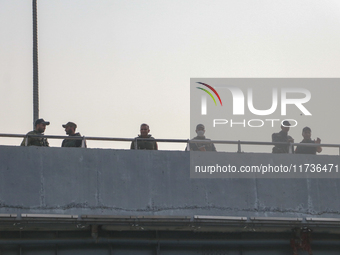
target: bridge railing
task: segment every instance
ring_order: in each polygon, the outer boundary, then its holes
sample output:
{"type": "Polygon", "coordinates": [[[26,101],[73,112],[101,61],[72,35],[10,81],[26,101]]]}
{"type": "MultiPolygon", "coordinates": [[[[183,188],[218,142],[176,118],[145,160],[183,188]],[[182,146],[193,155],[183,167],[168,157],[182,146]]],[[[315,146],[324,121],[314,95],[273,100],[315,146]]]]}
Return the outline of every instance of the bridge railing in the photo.
{"type": "MultiPolygon", "coordinates": [[[[255,145],[266,146],[285,145],[289,146],[289,153],[294,153],[294,146],[317,147],[339,148],[339,156],[340,154],[340,144],[328,144],[306,143],[296,143],[274,142],[246,141],[236,140],[211,140],[173,139],[153,139],[152,141],[163,143],[183,143],[187,144],[187,150],[190,150],[190,143],[207,143],[237,145],[237,152],[240,153],[242,152],[241,147],[243,145],[255,145]]],[[[102,137],[80,136],[69,136],[47,135],[41,135],[19,134],[8,134],[0,133],[0,137],[17,138],[26,138],[26,142],[25,146],[27,147],[28,137],[45,138],[54,139],[63,139],[82,140],[82,147],[86,147],[86,140],[103,141],[134,142],[136,150],[138,141],[150,141],[150,138],[128,138],[106,137],[102,137]]]]}

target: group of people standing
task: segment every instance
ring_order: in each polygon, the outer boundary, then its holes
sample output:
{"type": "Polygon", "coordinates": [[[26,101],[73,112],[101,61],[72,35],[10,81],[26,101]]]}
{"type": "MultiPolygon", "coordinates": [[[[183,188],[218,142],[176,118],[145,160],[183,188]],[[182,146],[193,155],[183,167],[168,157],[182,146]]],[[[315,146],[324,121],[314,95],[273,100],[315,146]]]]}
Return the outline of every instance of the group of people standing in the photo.
{"type": "MultiPolygon", "coordinates": [[[[294,139],[290,136],[288,134],[291,124],[287,121],[283,121],[280,132],[272,134],[272,143],[287,143],[285,144],[277,144],[272,148],[272,153],[289,153],[289,143],[294,143],[294,139]]],[[[318,138],[315,140],[311,140],[311,129],[308,127],[303,127],[302,133],[303,139],[293,152],[297,154],[313,154],[320,153],[322,150],[321,146],[305,146],[302,144],[312,144],[310,143],[320,144],[322,139],[318,138]]],[[[202,143],[199,142],[195,143],[190,143],[190,151],[216,151],[215,145],[211,142],[202,143]]],[[[204,136],[205,132],[205,128],[203,124],[198,124],[196,127],[197,136],[192,139],[195,140],[209,140],[204,136]]],[[[188,147],[185,149],[188,150],[188,147]]]]}
{"type": "MultiPolygon", "coordinates": [[[[39,119],[35,121],[35,129],[27,133],[26,137],[22,140],[21,146],[40,146],[49,147],[48,139],[40,136],[43,134],[46,129],[46,126],[50,125],[50,122],[43,119],[39,119]],[[39,135],[40,137],[35,137],[35,135],[39,135]]],[[[150,132],[149,125],[143,123],[140,127],[140,135],[136,138],[143,138],[143,140],[137,142],[137,145],[135,145],[134,140],[131,144],[130,149],[135,149],[136,148],[142,150],[158,150],[158,146],[153,137],[148,133],[150,132]]],[[[71,137],[81,137],[80,132],[76,133],[77,125],[73,122],[69,122],[61,126],[65,129],[65,133],[71,137]]],[[[82,139],[74,139],[68,138],[70,139],[63,139],[61,147],[86,147],[86,143],[83,143],[82,139]]]]}
{"type": "MultiPolygon", "coordinates": [[[[278,133],[273,133],[272,136],[272,142],[275,142],[294,143],[294,139],[290,136],[288,134],[291,125],[288,121],[284,121],[281,126],[281,131],[278,133]]],[[[321,146],[308,146],[298,145],[295,150],[294,153],[299,154],[314,154],[319,153],[323,150],[321,146]]],[[[303,140],[299,143],[304,144],[309,144],[313,143],[316,144],[320,144],[322,139],[318,138],[316,140],[312,140],[311,137],[311,128],[307,127],[304,127],[302,131],[303,140]]],[[[273,147],[272,152],[275,153],[289,153],[289,146],[291,145],[278,144],[273,147]]]]}
{"type": "MultiPolygon", "coordinates": [[[[34,130],[27,133],[27,137],[24,138],[21,144],[21,146],[40,146],[49,147],[49,144],[47,138],[39,137],[33,137],[28,135],[41,135],[43,134],[45,130],[47,125],[50,125],[50,122],[43,119],[39,119],[35,121],[35,128],[34,130]]],[[[81,137],[80,133],[76,133],[76,130],[77,126],[74,122],[69,122],[61,126],[64,128],[67,135],[75,137],[81,137]]],[[[80,139],[64,139],[62,142],[62,147],[82,147],[82,140],[80,139]]],[[[86,147],[86,144],[83,146],[86,147]]]]}
{"type": "MultiPolygon", "coordinates": [[[[50,125],[50,122],[43,119],[39,119],[35,121],[35,129],[27,134],[27,136],[22,140],[21,146],[44,146],[48,147],[49,145],[47,138],[41,137],[33,137],[29,135],[43,135],[47,125],[50,125]]],[[[199,123],[196,127],[197,136],[192,139],[192,141],[185,151],[216,151],[214,144],[210,140],[205,137],[205,126],[199,123]],[[196,140],[207,141],[205,142],[193,142],[196,140]]],[[[141,139],[135,145],[135,141],[132,141],[130,149],[146,150],[158,150],[158,146],[154,138],[149,133],[150,129],[148,124],[143,123],[140,127],[140,133],[137,138],[141,139]]],[[[277,143],[294,143],[294,139],[290,136],[288,134],[291,124],[287,121],[283,121],[280,132],[272,134],[272,142],[277,143]]],[[[313,154],[320,153],[322,150],[321,146],[306,146],[300,145],[295,148],[295,153],[300,154],[313,154]]],[[[302,131],[303,141],[302,139],[301,144],[315,143],[320,144],[321,142],[320,137],[313,141],[311,138],[311,129],[308,127],[304,127],[302,131]]],[[[80,132],[76,133],[77,125],[73,122],[69,122],[62,125],[67,135],[71,137],[81,137],[80,132]]],[[[69,138],[62,141],[62,147],[86,147],[86,144],[80,139],[73,139],[69,138]]],[[[289,153],[289,144],[276,144],[271,151],[274,153],[289,153]]]]}

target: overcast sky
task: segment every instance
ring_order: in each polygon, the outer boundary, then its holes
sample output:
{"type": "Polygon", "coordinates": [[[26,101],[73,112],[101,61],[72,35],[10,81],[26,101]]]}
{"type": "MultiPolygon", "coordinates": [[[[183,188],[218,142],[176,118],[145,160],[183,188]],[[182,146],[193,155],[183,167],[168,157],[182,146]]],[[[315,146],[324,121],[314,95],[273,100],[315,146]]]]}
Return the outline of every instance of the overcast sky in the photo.
{"type": "MultiPolygon", "coordinates": [[[[279,1],[265,0],[208,0],[135,1],[97,0],[38,0],[39,74],[40,100],[40,116],[51,122],[44,133],[50,135],[65,135],[62,125],[69,121],[77,123],[79,132],[86,136],[117,137],[131,138],[138,135],[140,123],[150,124],[151,134],[156,138],[181,138],[186,139],[190,137],[190,78],[217,77],[340,77],[340,1],[292,0],[279,1]]],[[[32,68],[32,0],[0,0],[0,119],[0,133],[25,134],[32,129],[33,115],[32,68]]],[[[129,148],[129,143],[89,142],[89,147],[112,148],[129,148]]],[[[19,145],[22,139],[0,138],[0,145],[19,145]]],[[[160,149],[183,150],[184,144],[159,144],[160,149]]],[[[334,137],[322,141],[326,143],[340,143],[340,136],[334,137]]],[[[297,142],[302,139],[300,130],[291,133],[297,142]]],[[[60,146],[61,140],[50,140],[51,146],[60,146]]],[[[314,134],[322,138],[322,134],[314,134]]]]}

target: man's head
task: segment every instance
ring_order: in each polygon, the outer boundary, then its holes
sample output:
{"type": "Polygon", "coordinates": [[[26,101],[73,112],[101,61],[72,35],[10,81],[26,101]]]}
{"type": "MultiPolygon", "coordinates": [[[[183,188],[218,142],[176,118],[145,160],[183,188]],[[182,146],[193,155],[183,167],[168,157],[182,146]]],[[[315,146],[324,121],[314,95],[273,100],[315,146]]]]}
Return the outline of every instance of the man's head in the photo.
{"type": "Polygon", "coordinates": [[[302,137],[303,135],[304,139],[309,139],[307,140],[311,139],[311,129],[308,127],[304,127],[302,131],[302,137]]]}
{"type": "Polygon", "coordinates": [[[198,136],[204,136],[205,130],[205,126],[202,124],[198,124],[196,127],[196,132],[198,136]]]}
{"type": "Polygon", "coordinates": [[[75,129],[76,131],[77,126],[76,124],[72,122],[69,122],[61,126],[64,128],[65,128],[65,130],[66,134],[70,135],[74,135],[75,133],[75,129]]]}
{"type": "Polygon", "coordinates": [[[140,128],[140,132],[141,136],[140,134],[141,137],[146,137],[144,138],[148,137],[149,131],[150,133],[149,125],[144,123],[142,124],[141,124],[140,128]]]}
{"type": "Polygon", "coordinates": [[[289,122],[290,121],[283,121],[282,125],[281,126],[282,131],[286,132],[287,134],[289,130],[291,125],[289,122]]]}
{"type": "Polygon", "coordinates": [[[35,122],[35,130],[40,133],[44,133],[45,129],[46,129],[46,125],[48,125],[51,123],[47,121],[44,121],[44,119],[37,119],[35,122]]]}

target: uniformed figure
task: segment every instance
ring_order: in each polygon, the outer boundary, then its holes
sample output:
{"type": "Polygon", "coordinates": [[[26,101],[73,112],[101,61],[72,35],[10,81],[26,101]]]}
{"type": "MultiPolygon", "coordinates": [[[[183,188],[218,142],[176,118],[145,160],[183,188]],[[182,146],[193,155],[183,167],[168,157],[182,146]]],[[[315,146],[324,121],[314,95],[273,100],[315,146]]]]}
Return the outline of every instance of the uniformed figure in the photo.
{"type": "MultiPolygon", "coordinates": [[[[283,121],[282,125],[281,126],[281,131],[278,133],[273,133],[272,136],[272,142],[277,142],[294,143],[294,139],[290,136],[289,137],[288,132],[290,129],[291,124],[287,121],[283,121]]],[[[275,145],[272,150],[272,153],[289,153],[289,145],[275,145]]]]}
{"type": "MultiPolygon", "coordinates": [[[[212,142],[208,143],[202,143],[196,142],[198,143],[190,143],[190,151],[216,151],[216,149],[213,143],[212,142]]],[[[211,140],[209,139],[208,139],[204,136],[205,132],[205,127],[203,124],[199,124],[196,126],[196,130],[197,136],[192,139],[195,140],[211,140]]],[[[186,149],[187,151],[187,148],[186,149]]]]}
{"type": "MultiPolygon", "coordinates": [[[[137,149],[142,150],[158,150],[158,146],[156,142],[151,140],[154,140],[154,139],[151,135],[151,134],[149,135],[150,130],[148,125],[144,123],[145,124],[141,124],[140,129],[140,136],[139,134],[137,138],[146,138],[150,139],[150,141],[138,141],[137,139],[137,149]]],[[[134,140],[131,144],[130,149],[135,149],[135,142],[134,140]]]]}
{"type": "MultiPolygon", "coordinates": [[[[66,129],[65,130],[66,134],[70,136],[79,137],[81,136],[80,133],[75,133],[77,126],[76,124],[72,122],[69,122],[61,126],[66,129]]],[[[82,140],[80,139],[64,139],[62,143],[62,147],[82,147],[82,140]]]]}
{"type": "MultiPolygon", "coordinates": [[[[49,144],[46,138],[40,137],[30,137],[26,138],[26,136],[22,141],[21,146],[26,146],[26,140],[27,138],[27,146],[43,146],[48,147],[49,145],[49,144]]],[[[44,132],[46,128],[46,125],[48,125],[51,123],[47,121],[44,121],[44,119],[39,119],[35,121],[35,130],[32,131],[27,133],[27,135],[43,135],[44,132]]]]}

